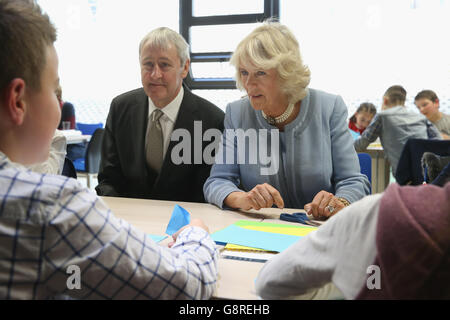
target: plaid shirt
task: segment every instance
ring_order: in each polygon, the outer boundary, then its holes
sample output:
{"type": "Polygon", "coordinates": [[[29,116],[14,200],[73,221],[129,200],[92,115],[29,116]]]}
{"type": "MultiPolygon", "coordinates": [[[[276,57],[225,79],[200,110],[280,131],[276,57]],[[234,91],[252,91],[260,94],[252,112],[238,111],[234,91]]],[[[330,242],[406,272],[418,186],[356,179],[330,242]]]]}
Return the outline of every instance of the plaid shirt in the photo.
{"type": "Polygon", "coordinates": [[[186,228],[179,236],[176,243],[171,249],[158,245],[145,234],[113,215],[102,200],[74,180],[61,176],[37,174],[11,162],[4,154],[0,152],[0,299],[44,299],[65,296],[82,299],[208,299],[216,287],[218,253],[214,242],[203,229],[196,227],[186,228]],[[79,267],[81,289],[70,289],[71,276],[77,276],[71,269],[73,265],[79,267]]]}

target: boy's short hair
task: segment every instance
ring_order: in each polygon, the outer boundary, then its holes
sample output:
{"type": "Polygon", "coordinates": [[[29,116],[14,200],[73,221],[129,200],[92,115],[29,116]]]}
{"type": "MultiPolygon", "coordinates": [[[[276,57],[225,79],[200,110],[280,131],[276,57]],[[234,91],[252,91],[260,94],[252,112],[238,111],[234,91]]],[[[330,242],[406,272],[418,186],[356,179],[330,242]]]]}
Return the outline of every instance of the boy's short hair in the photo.
{"type": "Polygon", "coordinates": [[[394,85],[387,89],[387,90],[384,95],[386,97],[389,99],[389,103],[394,106],[397,105],[404,105],[406,100],[406,96],[407,92],[406,91],[402,86],[398,85],[394,85]]]}
{"type": "Polygon", "coordinates": [[[14,79],[19,78],[23,79],[28,87],[36,90],[40,90],[40,79],[46,63],[46,47],[53,44],[56,40],[56,31],[47,14],[43,14],[39,5],[32,0],[0,0],[0,41],[1,45],[0,54],[0,92],[14,79]]]}
{"type": "Polygon", "coordinates": [[[415,100],[416,101],[420,99],[428,99],[432,101],[433,102],[437,102],[438,100],[437,94],[434,91],[430,90],[425,90],[421,91],[416,95],[415,100]]]}

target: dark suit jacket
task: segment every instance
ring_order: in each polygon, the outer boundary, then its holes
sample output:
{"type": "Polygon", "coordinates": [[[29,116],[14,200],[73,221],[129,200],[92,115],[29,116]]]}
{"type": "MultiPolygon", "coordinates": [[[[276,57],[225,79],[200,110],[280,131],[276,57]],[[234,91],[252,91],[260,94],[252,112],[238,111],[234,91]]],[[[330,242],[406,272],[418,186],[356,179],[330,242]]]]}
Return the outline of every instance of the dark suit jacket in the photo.
{"type": "MultiPolygon", "coordinates": [[[[106,124],[102,149],[102,156],[98,178],[99,185],[95,188],[99,196],[113,196],[195,202],[204,202],[203,189],[203,184],[210,174],[211,165],[204,163],[194,165],[194,143],[192,138],[191,149],[191,164],[174,164],[171,159],[171,151],[179,142],[171,140],[159,175],[147,167],[145,155],[145,138],[148,120],[148,98],[143,89],[143,87],[120,95],[112,101],[106,124]]],[[[211,128],[215,128],[223,131],[224,112],[213,104],[202,98],[193,94],[188,88],[184,87],[184,95],[173,131],[179,128],[187,129],[194,138],[194,121],[202,121],[202,136],[205,131],[211,128]]],[[[211,142],[202,142],[202,152],[207,145],[211,142]]]]}

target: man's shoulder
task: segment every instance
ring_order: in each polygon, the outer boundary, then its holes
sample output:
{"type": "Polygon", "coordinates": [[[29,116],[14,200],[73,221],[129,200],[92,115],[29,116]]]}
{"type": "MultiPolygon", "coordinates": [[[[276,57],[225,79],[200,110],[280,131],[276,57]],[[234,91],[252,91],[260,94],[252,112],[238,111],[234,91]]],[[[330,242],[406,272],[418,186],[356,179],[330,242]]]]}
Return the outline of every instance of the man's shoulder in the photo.
{"type": "Polygon", "coordinates": [[[126,115],[132,115],[141,114],[137,111],[147,107],[148,103],[148,98],[143,88],[139,88],[121,94],[117,96],[112,100],[110,108],[110,114],[120,118],[126,115]]]}
{"type": "Polygon", "coordinates": [[[141,86],[141,88],[134,89],[121,94],[117,96],[113,99],[113,102],[118,103],[134,102],[138,100],[144,100],[146,99],[146,95],[144,90],[141,86]]]}

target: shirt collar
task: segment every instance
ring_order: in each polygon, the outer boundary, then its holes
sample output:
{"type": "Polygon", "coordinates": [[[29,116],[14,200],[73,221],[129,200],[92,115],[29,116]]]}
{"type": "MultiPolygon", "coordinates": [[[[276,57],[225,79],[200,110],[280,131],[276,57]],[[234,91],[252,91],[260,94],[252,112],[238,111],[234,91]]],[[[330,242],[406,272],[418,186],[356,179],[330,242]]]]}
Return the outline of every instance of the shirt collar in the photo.
{"type": "MultiPolygon", "coordinates": [[[[173,122],[175,122],[183,99],[184,93],[184,89],[182,85],[180,89],[180,90],[176,97],[167,105],[161,109],[160,109],[166,117],[167,117],[173,122]]],[[[151,117],[150,116],[155,109],[157,109],[150,97],[148,98],[149,104],[149,110],[148,117],[151,117]]]]}
{"type": "Polygon", "coordinates": [[[5,165],[10,166],[14,168],[25,170],[27,170],[28,169],[24,166],[22,164],[11,161],[8,156],[1,151],[0,152],[0,165],[5,165]]]}

